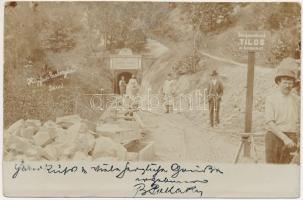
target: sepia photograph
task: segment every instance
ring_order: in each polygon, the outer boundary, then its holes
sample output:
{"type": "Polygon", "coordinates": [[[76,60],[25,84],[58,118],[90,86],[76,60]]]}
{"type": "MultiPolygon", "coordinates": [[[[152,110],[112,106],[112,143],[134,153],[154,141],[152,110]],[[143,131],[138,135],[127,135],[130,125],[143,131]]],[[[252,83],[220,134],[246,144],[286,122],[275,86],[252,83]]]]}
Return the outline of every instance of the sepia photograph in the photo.
{"type": "MultiPolygon", "coordinates": [[[[168,197],[182,196],[231,197],[298,197],[300,188],[300,139],[301,69],[301,4],[296,2],[182,2],[82,1],[4,1],[3,50],[3,163],[10,167],[4,168],[4,173],[8,175],[3,184],[8,186],[21,185],[23,177],[42,183],[34,174],[43,172],[60,182],[64,178],[71,182],[78,180],[89,181],[93,173],[98,173],[97,177],[103,177],[100,172],[115,173],[115,181],[107,181],[113,185],[139,171],[144,173],[157,171],[151,180],[136,175],[134,184],[130,183],[130,196],[168,197]],[[261,167],[260,174],[269,172],[273,176],[280,174],[269,167],[280,169],[296,181],[284,193],[279,189],[283,184],[282,177],[273,178],[278,186],[270,183],[264,187],[274,187],[267,195],[256,182],[242,181],[241,188],[246,183],[261,190],[246,189],[253,192],[225,192],[223,183],[215,194],[213,181],[220,182],[219,176],[231,178],[232,166],[249,166],[247,170],[255,170],[261,167]],[[63,175],[81,172],[81,176],[88,175],[82,180],[63,175]],[[195,172],[203,173],[209,178],[200,180],[195,172]],[[69,163],[83,163],[82,167],[69,163]],[[165,178],[155,180],[157,174],[165,178]],[[170,189],[164,184],[175,184],[170,189]],[[182,163],[193,164],[186,167],[182,163]]],[[[17,191],[4,186],[7,196],[38,196],[32,191],[26,193],[26,187],[17,191]]],[[[121,187],[118,192],[104,196],[129,196],[121,187]]],[[[71,186],[66,190],[69,197],[77,194],[67,192],[77,188],[71,186]]],[[[36,192],[41,196],[51,196],[50,193],[36,192]]],[[[62,192],[53,196],[64,196],[62,192]]],[[[94,196],[103,196],[100,192],[94,196]]],[[[109,185],[107,190],[113,192],[109,185]]]]}

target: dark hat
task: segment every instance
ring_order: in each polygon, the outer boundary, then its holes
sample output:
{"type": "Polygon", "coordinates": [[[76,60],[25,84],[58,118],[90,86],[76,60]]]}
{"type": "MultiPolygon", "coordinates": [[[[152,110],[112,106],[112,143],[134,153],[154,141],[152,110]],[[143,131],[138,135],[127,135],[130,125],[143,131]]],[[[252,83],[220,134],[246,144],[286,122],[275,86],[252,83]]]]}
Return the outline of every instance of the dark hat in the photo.
{"type": "Polygon", "coordinates": [[[218,75],[218,74],[216,70],[213,70],[211,74],[211,76],[215,76],[218,75]]]}

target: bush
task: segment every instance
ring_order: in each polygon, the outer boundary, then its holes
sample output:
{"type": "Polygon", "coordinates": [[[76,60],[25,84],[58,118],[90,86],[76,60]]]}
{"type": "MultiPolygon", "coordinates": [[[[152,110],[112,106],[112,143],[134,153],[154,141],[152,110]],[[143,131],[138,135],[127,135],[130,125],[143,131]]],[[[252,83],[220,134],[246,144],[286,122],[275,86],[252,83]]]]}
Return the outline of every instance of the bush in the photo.
{"type": "Polygon", "coordinates": [[[268,59],[269,63],[276,65],[277,64],[287,57],[292,57],[294,56],[295,42],[292,38],[293,38],[293,34],[289,33],[291,32],[283,31],[285,32],[278,33],[278,34],[272,42],[272,44],[269,53],[268,59]]]}
{"type": "Polygon", "coordinates": [[[197,54],[193,55],[187,55],[183,57],[176,62],[172,68],[173,72],[178,75],[190,74],[195,73],[200,70],[203,69],[205,62],[205,58],[197,54]]]}
{"type": "Polygon", "coordinates": [[[197,29],[205,33],[215,32],[223,30],[230,26],[233,23],[232,14],[234,10],[234,5],[230,3],[201,3],[196,5],[192,5],[186,8],[188,18],[195,29],[197,29]]]}

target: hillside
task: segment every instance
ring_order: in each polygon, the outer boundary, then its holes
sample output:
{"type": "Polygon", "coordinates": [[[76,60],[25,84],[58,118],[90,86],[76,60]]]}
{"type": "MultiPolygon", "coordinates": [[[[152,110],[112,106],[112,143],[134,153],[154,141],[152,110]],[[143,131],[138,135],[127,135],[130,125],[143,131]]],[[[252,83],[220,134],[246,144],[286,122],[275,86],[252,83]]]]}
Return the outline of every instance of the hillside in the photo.
{"type": "MultiPolygon", "coordinates": [[[[165,49],[168,48],[143,74],[143,80],[141,90],[145,94],[149,91],[154,94],[161,94],[162,87],[168,73],[172,73],[176,80],[176,104],[181,95],[194,95],[197,90],[202,92],[206,89],[210,74],[213,70],[217,70],[221,79],[224,84],[224,93],[221,108],[221,125],[214,130],[208,128],[209,118],[208,109],[205,101],[205,110],[190,110],[189,101],[183,103],[182,110],[177,106],[173,116],[168,116],[171,120],[176,122],[178,129],[185,130],[189,129],[188,132],[177,134],[181,138],[177,146],[182,146],[182,137],[186,138],[185,149],[195,146],[203,152],[211,149],[216,154],[211,154],[207,157],[208,154],[202,154],[206,157],[199,159],[219,162],[225,159],[231,161],[237,149],[236,148],[240,140],[239,134],[244,131],[245,119],[246,84],[247,68],[247,52],[241,52],[238,48],[238,42],[237,33],[246,29],[253,20],[250,16],[255,8],[255,5],[249,5],[237,10],[237,17],[238,21],[228,28],[223,31],[211,34],[202,34],[199,38],[199,50],[200,60],[196,73],[190,73],[180,74],[174,68],[180,60],[183,60],[192,55],[193,47],[193,41],[191,28],[182,21],[185,17],[181,10],[177,8],[169,14],[168,19],[176,33],[177,42],[164,38],[155,37],[160,41],[165,49]],[[177,118],[183,119],[182,123],[188,120],[191,125],[182,125],[178,122],[177,118]],[[201,141],[195,141],[194,136],[190,133],[199,135],[201,141]],[[230,147],[224,142],[229,140],[230,147]],[[188,127],[195,127],[192,130],[188,127]],[[192,136],[193,141],[189,140],[192,136]],[[224,158],[220,157],[225,154],[224,158]]],[[[279,39],[280,35],[287,34],[293,30],[293,26],[282,31],[268,30],[270,34],[266,39],[267,45],[264,51],[256,53],[256,61],[254,85],[254,95],[252,129],[253,132],[264,132],[264,109],[265,99],[273,90],[276,86],[274,82],[275,66],[278,61],[279,57],[272,57],[273,47],[279,39]]],[[[169,140],[169,135],[174,133],[165,129],[165,135],[159,133],[155,139],[160,142],[169,140]]],[[[259,154],[264,156],[264,142],[262,138],[257,140],[259,154]]],[[[185,157],[188,158],[195,150],[189,150],[185,157]]],[[[294,38],[294,43],[298,42],[298,38],[294,38]]],[[[262,30],[262,26],[257,28],[262,30]]],[[[167,151],[174,152],[174,150],[168,150],[167,151]]],[[[264,157],[259,158],[264,161],[264,157]]]]}
{"type": "MultiPolygon", "coordinates": [[[[264,50],[256,53],[256,61],[254,77],[254,86],[252,132],[262,132],[264,128],[264,105],[265,99],[275,87],[274,78],[275,68],[279,62],[288,57],[299,58],[300,28],[300,5],[295,3],[196,3],[118,2],[19,2],[15,5],[7,4],[5,10],[4,53],[4,126],[7,127],[20,119],[39,119],[42,123],[67,115],[79,115],[78,119],[86,119],[97,124],[103,123],[102,114],[116,115],[118,111],[94,109],[92,105],[97,100],[103,105],[110,103],[111,94],[115,99],[113,88],[117,82],[110,67],[109,55],[118,53],[120,49],[130,49],[134,54],[143,56],[143,70],[138,73],[140,82],[139,97],[144,97],[150,93],[156,96],[159,103],[163,103],[162,87],[167,75],[171,73],[176,82],[175,111],[165,116],[163,106],[159,105],[150,110],[137,111],[145,124],[153,124],[144,136],[147,142],[155,141],[155,151],[157,160],[180,160],[214,162],[231,162],[240,139],[239,135],[244,129],[245,104],[246,100],[247,52],[239,50],[238,31],[266,31],[266,38],[264,50]],[[203,96],[202,109],[191,108],[191,98],[198,92],[203,95],[213,69],[217,71],[224,86],[224,93],[221,105],[221,124],[215,128],[209,128],[208,104],[203,96]],[[72,73],[56,78],[59,73],[73,68],[72,73]],[[100,93],[108,95],[104,98],[94,99],[90,97],[100,93]],[[38,85],[41,80],[46,80],[44,84],[38,85]],[[194,155],[197,151],[207,153],[194,155]],[[36,84],[29,84],[34,80],[36,84]]],[[[262,138],[258,142],[258,149],[264,156],[264,142],[262,138]]]]}

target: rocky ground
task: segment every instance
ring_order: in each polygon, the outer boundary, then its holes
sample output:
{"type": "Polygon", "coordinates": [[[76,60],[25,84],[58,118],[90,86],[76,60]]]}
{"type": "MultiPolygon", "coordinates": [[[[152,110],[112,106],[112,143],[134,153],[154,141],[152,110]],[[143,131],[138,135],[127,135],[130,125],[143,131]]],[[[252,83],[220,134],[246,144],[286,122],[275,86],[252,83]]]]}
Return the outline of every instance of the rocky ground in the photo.
{"type": "MultiPolygon", "coordinates": [[[[177,94],[194,94],[198,89],[203,93],[212,70],[217,70],[224,85],[224,93],[221,105],[221,124],[215,128],[209,128],[207,104],[205,104],[205,110],[190,110],[183,104],[183,110],[177,110],[172,114],[163,114],[163,108],[159,108],[152,112],[146,112],[142,113],[144,119],[146,123],[158,124],[157,128],[153,129],[150,139],[155,141],[155,147],[156,155],[159,160],[177,160],[192,161],[213,162],[227,162],[231,163],[234,159],[241,140],[240,133],[244,132],[244,128],[246,89],[247,64],[220,57],[201,51],[200,53],[205,56],[206,64],[203,69],[194,74],[188,74],[180,76],[176,78],[177,94]]],[[[254,77],[254,101],[252,127],[252,132],[264,133],[264,104],[266,98],[276,86],[273,80],[275,69],[256,65],[254,77]]],[[[159,73],[164,74],[171,70],[167,67],[170,60],[169,56],[174,50],[165,53],[146,73],[146,79],[144,79],[142,86],[142,93],[146,92],[150,87],[152,93],[160,92],[165,76],[158,76],[159,73]]],[[[258,162],[264,162],[265,157],[264,137],[255,137],[255,140],[258,162]]],[[[253,162],[253,160],[240,157],[240,162],[253,162]]]]}
{"type": "MultiPolygon", "coordinates": [[[[181,109],[165,115],[162,106],[154,107],[151,111],[144,110],[138,111],[135,117],[127,119],[123,115],[126,111],[116,111],[112,108],[103,113],[96,125],[92,124],[76,115],[58,118],[54,121],[49,121],[42,123],[38,120],[19,120],[6,130],[4,136],[4,159],[9,160],[21,159],[38,160],[100,160],[104,159],[117,160],[139,160],[138,155],[133,154],[143,150],[143,146],[139,148],[133,147],[132,141],[139,141],[145,144],[152,144],[153,155],[144,158],[162,161],[177,161],[218,162],[229,163],[233,162],[241,140],[240,135],[244,129],[245,100],[246,88],[246,65],[206,54],[210,67],[205,68],[209,72],[214,69],[218,71],[224,84],[224,94],[221,106],[221,124],[214,128],[209,128],[207,106],[202,110],[189,109],[188,104],[183,104],[181,109]]],[[[263,128],[264,102],[266,96],[274,88],[273,78],[274,70],[270,68],[264,68],[257,66],[255,70],[253,123],[253,132],[264,132],[263,128]]],[[[203,93],[209,76],[204,70],[195,74],[182,76],[177,79],[177,94],[192,94],[199,89],[203,93]]],[[[264,162],[264,139],[261,137],[256,139],[256,146],[259,162],[264,162]]],[[[156,69],[150,68],[147,80],[153,80],[161,68],[156,69]]],[[[141,94],[145,93],[148,85],[153,85],[152,82],[144,82],[141,89],[141,94]]],[[[241,157],[239,162],[254,162],[250,159],[245,159],[241,157]]],[[[162,85],[157,82],[158,88],[162,85]]]]}

